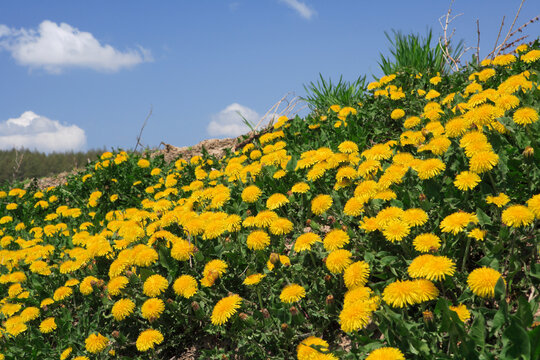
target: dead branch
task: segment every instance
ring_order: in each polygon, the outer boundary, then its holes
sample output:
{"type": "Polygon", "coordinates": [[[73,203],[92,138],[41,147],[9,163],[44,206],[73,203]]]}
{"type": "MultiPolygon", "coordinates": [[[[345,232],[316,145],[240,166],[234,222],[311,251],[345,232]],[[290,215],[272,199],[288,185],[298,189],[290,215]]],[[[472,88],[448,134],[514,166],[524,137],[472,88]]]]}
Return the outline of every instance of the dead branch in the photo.
{"type": "Polygon", "coordinates": [[[141,145],[142,148],[142,144],[140,143],[141,137],[142,139],[142,134],[145,127],[146,126],[149,119],[152,114],[153,110],[153,106],[152,104],[149,112],[148,115],[147,115],[138,135],[136,140],[136,144],[134,148],[133,152],[136,152],[138,146],[141,145]]]}
{"type": "Polygon", "coordinates": [[[494,46],[494,48],[492,52],[486,56],[486,58],[490,56],[494,57],[493,55],[495,52],[497,48],[498,40],[499,42],[500,35],[502,31],[502,29],[504,25],[505,16],[503,16],[499,30],[494,46]]]}
{"type": "Polygon", "coordinates": [[[441,43],[441,38],[439,38],[439,45],[443,53],[444,58],[446,63],[454,70],[459,70],[459,58],[466,52],[464,51],[459,55],[458,59],[454,59],[450,53],[449,47],[452,39],[455,33],[455,27],[448,37],[448,27],[450,23],[463,14],[463,13],[451,17],[452,7],[454,0],[452,0],[449,6],[447,13],[439,18],[439,22],[443,30],[443,37],[442,39],[444,43],[441,43]],[[445,20],[444,26],[442,21],[443,17],[445,20]]]}
{"type": "Polygon", "coordinates": [[[516,22],[519,15],[522,7],[525,1],[526,0],[522,0],[519,7],[517,12],[511,25],[509,29],[505,38],[499,47],[499,49],[496,55],[497,55],[500,53],[501,49],[510,37],[510,35],[516,22]]]}
{"type": "Polygon", "coordinates": [[[480,34],[479,19],[477,19],[477,41],[476,54],[476,58],[478,64],[480,61],[480,34]]]}

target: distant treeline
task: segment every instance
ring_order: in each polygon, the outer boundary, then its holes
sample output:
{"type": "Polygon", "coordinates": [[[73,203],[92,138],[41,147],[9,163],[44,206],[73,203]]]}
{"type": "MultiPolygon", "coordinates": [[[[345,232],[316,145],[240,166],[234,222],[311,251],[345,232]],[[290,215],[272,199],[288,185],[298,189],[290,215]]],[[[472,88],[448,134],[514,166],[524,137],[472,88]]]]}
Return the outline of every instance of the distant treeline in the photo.
{"type": "Polygon", "coordinates": [[[28,150],[25,149],[21,150],[11,149],[13,150],[0,150],[0,184],[26,179],[46,177],[55,175],[65,171],[70,171],[76,168],[84,167],[90,161],[96,160],[105,150],[93,149],[86,152],[76,152],[54,153],[46,154],[41,152],[28,150]]]}

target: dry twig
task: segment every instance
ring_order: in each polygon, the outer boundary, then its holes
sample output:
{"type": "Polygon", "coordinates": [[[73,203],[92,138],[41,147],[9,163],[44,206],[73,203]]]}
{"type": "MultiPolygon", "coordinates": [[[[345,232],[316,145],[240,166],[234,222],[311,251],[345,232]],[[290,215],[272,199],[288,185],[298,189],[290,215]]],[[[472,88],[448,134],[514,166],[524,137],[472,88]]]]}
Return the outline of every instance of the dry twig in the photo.
{"type": "Polygon", "coordinates": [[[137,140],[133,152],[136,152],[138,146],[141,145],[141,147],[144,146],[140,143],[141,137],[142,139],[142,134],[145,127],[146,126],[149,119],[152,114],[153,110],[153,106],[152,104],[149,112],[141,128],[136,140],[137,140]]]}

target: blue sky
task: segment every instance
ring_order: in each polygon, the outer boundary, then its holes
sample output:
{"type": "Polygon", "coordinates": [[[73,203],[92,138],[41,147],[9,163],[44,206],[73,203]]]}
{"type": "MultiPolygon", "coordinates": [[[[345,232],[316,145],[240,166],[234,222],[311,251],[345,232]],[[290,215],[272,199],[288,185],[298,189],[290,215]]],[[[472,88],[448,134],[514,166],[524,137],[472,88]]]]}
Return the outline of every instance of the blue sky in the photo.
{"type": "MultiPolygon", "coordinates": [[[[140,128],[151,106],[154,110],[141,138],[144,145],[156,148],[161,141],[178,146],[188,146],[207,138],[235,135],[243,130],[238,111],[255,124],[266,111],[288,92],[301,96],[305,94],[303,85],[317,79],[320,72],[325,78],[354,80],[361,75],[381,75],[377,63],[381,51],[386,53],[388,45],[383,32],[393,29],[424,34],[430,26],[437,36],[443,33],[438,19],[447,12],[450,1],[428,0],[411,1],[295,0],[100,1],[50,1],[4,0],[0,7],[0,149],[21,146],[47,151],[82,150],[93,148],[133,148],[140,128]]],[[[492,50],[502,17],[506,14],[504,37],[519,5],[519,0],[468,1],[455,0],[453,14],[462,14],[449,26],[456,29],[455,40],[464,39],[467,46],[477,46],[476,18],[480,20],[482,57],[492,50]]],[[[540,13],[540,2],[528,0],[523,6],[516,28],[540,13]]],[[[540,23],[535,23],[525,30],[532,37],[540,35],[540,23]]]]}

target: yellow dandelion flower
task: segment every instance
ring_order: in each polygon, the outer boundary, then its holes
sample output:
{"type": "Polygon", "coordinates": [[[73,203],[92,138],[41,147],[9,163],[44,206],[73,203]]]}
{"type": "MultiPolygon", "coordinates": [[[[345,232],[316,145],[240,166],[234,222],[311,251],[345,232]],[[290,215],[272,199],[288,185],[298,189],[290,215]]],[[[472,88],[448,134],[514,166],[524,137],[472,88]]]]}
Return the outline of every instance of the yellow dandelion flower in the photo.
{"type": "Polygon", "coordinates": [[[352,216],[358,216],[364,212],[364,203],[359,198],[355,197],[349,199],[345,205],[345,206],[343,211],[345,215],[352,216]]]}
{"type": "Polygon", "coordinates": [[[328,343],[322,339],[312,336],[310,336],[304,340],[298,345],[297,350],[297,356],[298,360],[337,360],[337,357],[328,352],[328,343]]]}
{"type": "Polygon", "coordinates": [[[162,343],[164,339],[162,333],[157,330],[152,329],[148,329],[140,333],[136,341],[136,346],[138,351],[143,352],[152,349],[157,345],[162,343]]]}
{"type": "Polygon", "coordinates": [[[439,249],[441,245],[441,241],[439,237],[433,234],[429,233],[425,233],[415,237],[413,241],[413,245],[417,251],[422,252],[428,252],[435,251],[439,249]]]}
{"type": "Polygon", "coordinates": [[[430,89],[426,95],[425,94],[425,99],[430,100],[436,98],[440,96],[440,93],[438,91],[431,89],[431,91],[430,89]]]}
{"type": "Polygon", "coordinates": [[[429,218],[427,213],[423,210],[419,208],[412,208],[404,211],[401,216],[401,220],[408,224],[410,226],[421,226],[425,224],[429,218]]]}
{"type": "Polygon", "coordinates": [[[280,295],[280,300],[285,303],[290,303],[297,302],[301,299],[305,297],[306,293],[305,289],[301,286],[297,284],[291,284],[284,287],[280,295]]]}
{"type": "Polygon", "coordinates": [[[55,318],[54,317],[50,317],[42,321],[39,327],[40,332],[45,333],[49,333],[57,329],[57,326],[55,322],[55,318]]]}
{"type": "Polygon", "coordinates": [[[195,249],[194,245],[190,243],[190,242],[183,239],[179,239],[175,241],[174,240],[171,250],[171,256],[175,259],[181,261],[185,261],[189,260],[190,256],[194,253],[195,249]]]}
{"type": "Polygon", "coordinates": [[[370,323],[372,314],[374,310],[376,310],[377,306],[376,302],[370,298],[365,300],[359,300],[355,301],[348,305],[344,307],[339,316],[339,321],[341,328],[344,332],[350,332],[354,331],[359,330],[366,327],[370,323]]]}
{"type": "Polygon", "coordinates": [[[537,194],[532,197],[527,201],[527,205],[530,211],[532,211],[536,218],[540,219],[540,194],[537,194]]]}
{"type": "Polygon", "coordinates": [[[478,228],[474,228],[469,232],[467,236],[474,239],[479,241],[483,241],[485,237],[486,233],[486,231],[478,228]]]}
{"type": "Polygon", "coordinates": [[[531,224],[534,220],[534,214],[528,207],[521,205],[513,205],[504,210],[501,217],[502,222],[507,226],[518,227],[527,226],[531,224]]]}
{"type": "Polygon", "coordinates": [[[498,66],[505,66],[510,64],[516,61],[516,57],[512,54],[503,54],[505,55],[500,55],[494,58],[492,64],[498,66]]]}
{"type": "Polygon", "coordinates": [[[454,184],[459,190],[464,191],[470,190],[474,188],[479,184],[481,180],[480,178],[476,173],[468,171],[464,171],[456,175],[455,179],[454,184]]]}
{"type": "Polygon", "coordinates": [[[152,319],[158,319],[162,313],[165,309],[165,304],[161,299],[155,298],[151,298],[146,300],[141,307],[141,311],[142,317],[149,320],[152,319]]]}
{"type": "Polygon", "coordinates": [[[256,225],[260,227],[266,228],[270,226],[274,220],[278,219],[279,217],[275,212],[268,210],[263,210],[257,214],[254,220],[256,225]]]}
{"type": "Polygon", "coordinates": [[[465,305],[464,304],[460,304],[457,306],[449,306],[449,309],[452,311],[456,312],[459,318],[462,322],[465,322],[470,319],[471,315],[469,311],[465,305]]]}
{"type": "Polygon", "coordinates": [[[320,236],[314,233],[310,232],[301,235],[297,238],[294,247],[294,251],[299,252],[306,251],[310,251],[313,244],[317,242],[321,242],[321,240],[320,236]]]}
{"type": "Polygon", "coordinates": [[[307,192],[310,188],[308,184],[303,182],[299,182],[292,186],[291,191],[293,193],[297,193],[302,194],[307,192]]]}
{"type": "Polygon", "coordinates": [[[69,287],[63,286],[55,290],[53,297],[54,301],[60,301],[72,295],[73,294],[73,290],[69,287]]]}
{"type": "Polygon", "coordinates": [[[507,195],[503,193],[499,193],[499,195],[497,196],[492,196],[490,195],[486,197],[486,203],[489,204],[494,204],[498,207],[502,207],[506,205],[510,200],[510,199],[507,195]]]}
{"type": "Polygon", "coordinates": [[[344,141],[338,146],[338,150],[343,153],[350,154],[357,153],[359,150],[357,144],[351,141],[344,141]]]}
{"type": "Polygon", "coordinates": [[[318,196],[314,198],[311,202],[311,211],[316,215],[321,215],[327,211],[332,205],[333,202],[332,198],[328,195],[318,195],[318,196]]]}
{"type": "Polygon", "coordinates": [[[331,273],[337,274],[342,273],[352,262],[352,254],[350,251],[343,249],[339,249],[331,252],[328,256],[326,260],[326,266],[331,273]]]}
{"type": "Polygon", "coordinates": [[[383,227],[382,231],[385,238],[389,241],[393,242],[397,241],[401,241],[410,234],[410,225],[406,222],[399,219],[393,219],[386,223],[383,227]]]}
{"type": "Polygon", "coordinates": [[[539,117],[538,113],[535,109],[528,107],[523,107],[517,110],[516,110],[513,116],[513,120],[516,124],[524,126],[534,123],[534,122],[538,121],[539,117]]]}
{"type": "Polygon", "coordinates": [[[278,218],[273,221],[270,225],[269,229],[272,234],[277,235],[283,235],[287,234],[291,232],[293,228],[293,223],[287,219],[285,218],[278,218]]]}
{"type": "Polygon", "coordinates": [[[254,274],[253,274],[246,277],[243,282],[244,285],[255,285],[259,283],[266,275],[258,273],[254,274]]]}
{"type": "Polygon", "coordinates": [[[26,307],[20,314],[21,320],[24,322],[32,321],[38,317],[40,313],[39,309],[36,307],[26,307]]]}
{"type": "Polygon", "coordinates": [[[121,294],[121,292],[126,286],[129,282],[128,278],[124,276],[117,276],[119,277],[115,277],[110,280],[107,286],[108,293],[113,296],[116,296],[121,294]]]}
{"type": "Polygon", "coordinates": [[[217,278],[221,277],[225,273],[228,266],[224,261],[217,259],[208,262],[205,266],[203,270],[203,278],[201,281],[201,285],[208,287],[212,286],[217,278]]]}
{"type": "Polygon", "coordinates": [[[256,202],[259,198],[261,196],[262,192],[257,186],[253,185],[247,187],[242,191],[241,196],[242,200],[247,203],[251,203],[256,202]]]}
{"type": "Polygon", "coordinates": [[[231,316],[235,314],[240,306],[242,299],[239,295],[233,294],[222,299],[215,305],[211,316],[211,320],[213,325],[221,325],[225,323],[229,320],[231,316]]]}
{"type": "Polygon", "coordinates": [[[405,358],[403,354],[399,349],[391,347],[382,347],[380,348],[375,350],[370,353],[366,359],[367,360],[405,360],[405,358]]]}
{"type": "Polygon", "coordinates": [[[288,203],[290,203],[289,202],[288,198],[284,195],[280,193],[278,193],[271,195],[267,200],[266,205],[268,209],[273,210],[278,208],[288,203]]]}
{"type": "Polygon", "coordinates": [[[177,278],[173,284],[173,289],[176,294],[184,297],[185,298],[189,298],[193,296],[197,292],[198,288],[197,280],[193,277],[189,275],[182,275],[177,278]]]}
{"type": "Polygon", "coordinates": [[[412,117],[408,117],[404,122],[403,126],[407,129],[408,129],[412,128],[420,124],[421,120],[419,117],[415,116],[410,116],[412,117]]]}
{"type": "Polygon", "coordinates": [[[540,60],[540,50],[535,49],[528,52],[528,53],[521,56],[521,60],[525,62],[526,63],[531,63],[537,61],[539,58],[540,60]]]}
{"type": "Polygon", "coordinates": [[[333,251],[341,248],[345,245],[349,243],[350,238],[348,234],[344,231],[340,229],[334,229],[327,233],[323,241],[324,248],[328,251],[333,251]]]}
{"type": "Polygon", "coordinates": [[[462,231],[466,228],[469,223],[478,223],[478,219],[475,214],[459,211],[447,216],[441,221],[440,226],[442,232],[450,232],[455,235],[462,231]]]}
{"type": "Polygon", "coordinates": [[[132,300],[128,299],[119,299],[113,306],[111,312],[114,318],[118,321],[120,321],[124,319],[133,313],[135,307],[135,303],[132,300]]]}
{"type": "Polygon", "coordinates": [[[400,119],[405,116],[405,111],[401,109],[396,109],[391,112],[391,117],[393,120],[397,120],[400,119]]]}
{"type": "Polygon", "coordinates": [[[468,285],[471,289],[473,293],[481,297],[488,298],[493,298],[495,294],[495,287],[499,279],[502,275],[497,271],[491,268],[486,267],[482,267],[474,270],[469,274],[467,281],[468,285]]]}
{"type": "Polygon", "coordinates": [[[247,240],[246,240],[248,248],[252,250],[262,250],[266,248],[270,243],[270,236],[264,231],[258,230],[252,232],[248,235],[247,240]]]}
{"type": "Polygon", "coordinates": [[[160,275],[156,274],[148,277],[143,285],[143,292],[146,296],[151,297],[155,297],[162,294],[168,287],[168,283],[167,279],[160,275]]]}
{"type": "Polygon", "coordinates": [[[67,359],[72,352],[72,347],[68,347],[62,352],[60,356],[60,360],[64,360],[67,359]]]}
{"type": "Polygon", "coordinates": [[[88,352],[93,353],[98,353],[102,351],[107,347],[109,339],[99,333],[93,333],[86,338],[85,343],[85,347],[88,352]]]}
{"type": "Polygon", "coordinates": [[[358,261],[353,263],[345,269],[344,274],[344,280],[346,287],[350,290],[359,287],[363,287],[366,283],[370,273],[370,269],[368,264],[363,261],[358,261]]]}
{"type": "Polygon", "coordinates": [[[425,278],[429,280],[444,280],[447,275],[452,277],[455,272],[455,263],[445,256],[436,256],[427,254],[425,255],[421,255],[415,258],[408,267],[408,273],[413,278],[425,278]]]}
{"type": "Polygon", "coordinates": [[[433,177],[438,175],[446,169],[446,165],[439,159],[433,158],[434,159],[420,160],[413,166],[414,170],[418,172],[418,177],[423,180],[429,179],[433,177]]]}

